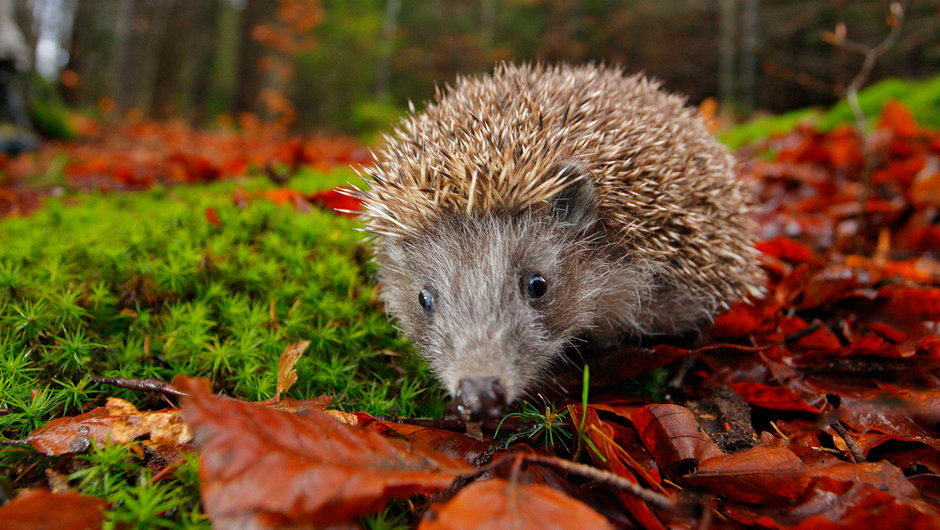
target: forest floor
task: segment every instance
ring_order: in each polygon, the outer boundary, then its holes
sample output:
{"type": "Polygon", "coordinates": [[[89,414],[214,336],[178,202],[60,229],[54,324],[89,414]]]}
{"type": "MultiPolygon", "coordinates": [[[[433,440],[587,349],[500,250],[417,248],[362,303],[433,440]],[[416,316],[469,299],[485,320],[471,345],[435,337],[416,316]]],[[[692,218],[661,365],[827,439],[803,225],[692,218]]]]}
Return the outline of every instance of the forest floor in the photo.
{"type": "Polygon", "coordinates": [[[373,283],[374,268],[354,218],[334,214],[331,207],[357,208],[331,189],[357,177],[343,166],[369,159],[356,143],[337,139],[287,140],[257,124],[240,135],[192,132],[181,126],[143,123],[90,131],[87,140],[2,162],[0,241],[0,444],[0,520],[24,527],[122,525],[151,526],[324,525],[357,522],[370,528],[508,526],[542,527],[671,526],[854,528],[865,525],[940,529],[940,133],[918,125],[902,104],[888,103],[876,125],[863,139],[848,124],[823,132],[807,126],[742,149],[740,172],[758,196],[759,246],[768,280],[768,296],[740,304],[716,320],[695,348],[666,343],[622,348],[632,362],[604,367],[604,379],[622,382],[596,389],[600,366],[575,383],[570,401],[522,404],[500,428],[484,424],[482,441],[447,416],[445,396],[381,310],[373,283]]]}

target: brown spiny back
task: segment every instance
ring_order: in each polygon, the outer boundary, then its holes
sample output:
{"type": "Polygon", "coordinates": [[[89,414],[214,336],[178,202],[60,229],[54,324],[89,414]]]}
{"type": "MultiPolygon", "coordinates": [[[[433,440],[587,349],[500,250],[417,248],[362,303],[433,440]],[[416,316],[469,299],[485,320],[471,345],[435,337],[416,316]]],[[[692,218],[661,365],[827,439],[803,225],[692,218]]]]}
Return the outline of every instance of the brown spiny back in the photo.
{"type": "Polygon", "coordinates": [[[663,92],[658,84],[639,75],[627,76],[618,68],[593,65],[578,66],[516,65],[503,64],[491,75],[459,78],[453,87],[440,92],[424,111],[405,118],[377,155],[377,164],[368,170],[371,188],[361,193],[368,230],[383,238],[419,237],[424,228],[450,214],[461,212],[520,211],[542,204],[571,183],[558,170],[573,161],[586,168],[598,194],[600,219],[606,244],[620,246],[622,254],[659,263],[667,270],[671,282],[699,293],[722,308],[745,295],[759,293],[756,262],[748,216],[749,197],[733,173],[733,157],[713,138],[695,109],[686,107],[683,98],[663,92]]]}

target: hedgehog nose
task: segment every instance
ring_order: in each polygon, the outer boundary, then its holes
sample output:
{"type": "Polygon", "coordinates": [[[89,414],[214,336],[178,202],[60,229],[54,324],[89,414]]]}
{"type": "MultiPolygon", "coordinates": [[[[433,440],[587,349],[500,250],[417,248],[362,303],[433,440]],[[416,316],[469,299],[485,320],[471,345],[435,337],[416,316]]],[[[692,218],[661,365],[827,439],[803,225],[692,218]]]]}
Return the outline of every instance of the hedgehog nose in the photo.
{"type": "Polygon", "coordinates": [[[505,388],[497,377],[467,377],[459,380],[455,400],[458,412],[465,421],[479,421],[498,418],[503,415],[507,407],[507,396],[505,388]]]}

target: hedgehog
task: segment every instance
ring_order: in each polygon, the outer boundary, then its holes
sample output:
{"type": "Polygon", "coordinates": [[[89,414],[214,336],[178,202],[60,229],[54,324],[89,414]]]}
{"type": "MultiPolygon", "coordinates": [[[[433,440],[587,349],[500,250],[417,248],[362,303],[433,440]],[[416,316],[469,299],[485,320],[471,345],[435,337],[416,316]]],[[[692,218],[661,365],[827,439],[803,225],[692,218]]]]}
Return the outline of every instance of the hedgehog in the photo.
{"type": "Polygon", "coordinates": [[[657,81],[605,65],[501,64],[490,74],[458,78],[454,84],[439,90],[421,113],[413,109],[388,136],[363,176],[367,185],[358,191],[366,231],[373,235],[381,296],[387,311],[424,357],[466,421],[499,418],[520,395],[532,395],[574,347],[615,345],[629,337],[671,336],[695,331],[737,300],[761,293],[747,188],[735,177],[733,156],[711,134],[700,114],[679,96],[665,92],[657,81]]]}

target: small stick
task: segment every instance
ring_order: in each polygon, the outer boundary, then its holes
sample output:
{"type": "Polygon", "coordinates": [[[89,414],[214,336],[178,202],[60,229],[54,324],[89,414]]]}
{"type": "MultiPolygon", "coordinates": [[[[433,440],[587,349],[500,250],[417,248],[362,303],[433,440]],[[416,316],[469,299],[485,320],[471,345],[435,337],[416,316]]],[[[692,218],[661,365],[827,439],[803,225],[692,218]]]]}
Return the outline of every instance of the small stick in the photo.
{"type": "Polygon", "coordinates": [[[867,460],[859,447],[840,421],[836,421],[831,424],[831,427],[838,433],[845,443],[850,452],[855,463],[860,463],[867,462],[867,460]]]}
{"type": "Polygon", "coordinates": [[[455,431],[463,431],[465,427],[464,422],[458,419],[443,419],[439,420],[417,419],[413,419],[387,415],[373,415],[375,419],[383,422],[404,424],[455,431]]]}
{"type": "Polygon", "coordinates": [[[29,442],[26,440],[0,440],[0,446],[30,446],[29,442]]]}
{"type": "Polygon", "coordinates": [[[166,396],[182,397],[188,395],[176,389],[168,383],[154,379],[129,379],[105,377],[94,377],[90,379],[92,383],[105,384],[136,391],[149,392],[162,394],[166,396]]]}
{"type": "Polygon", "coordinates": [[[539,455],[525,455],[524,459],[528,462],[537,464],[546,465],[584,477],[624,491],[657,509],[668,512],[674,512],[677,507],[677,502],[666,496],[644,488],[638,484],[630,481],[613,473],[590,466],[556,458],[539,455]]]}

